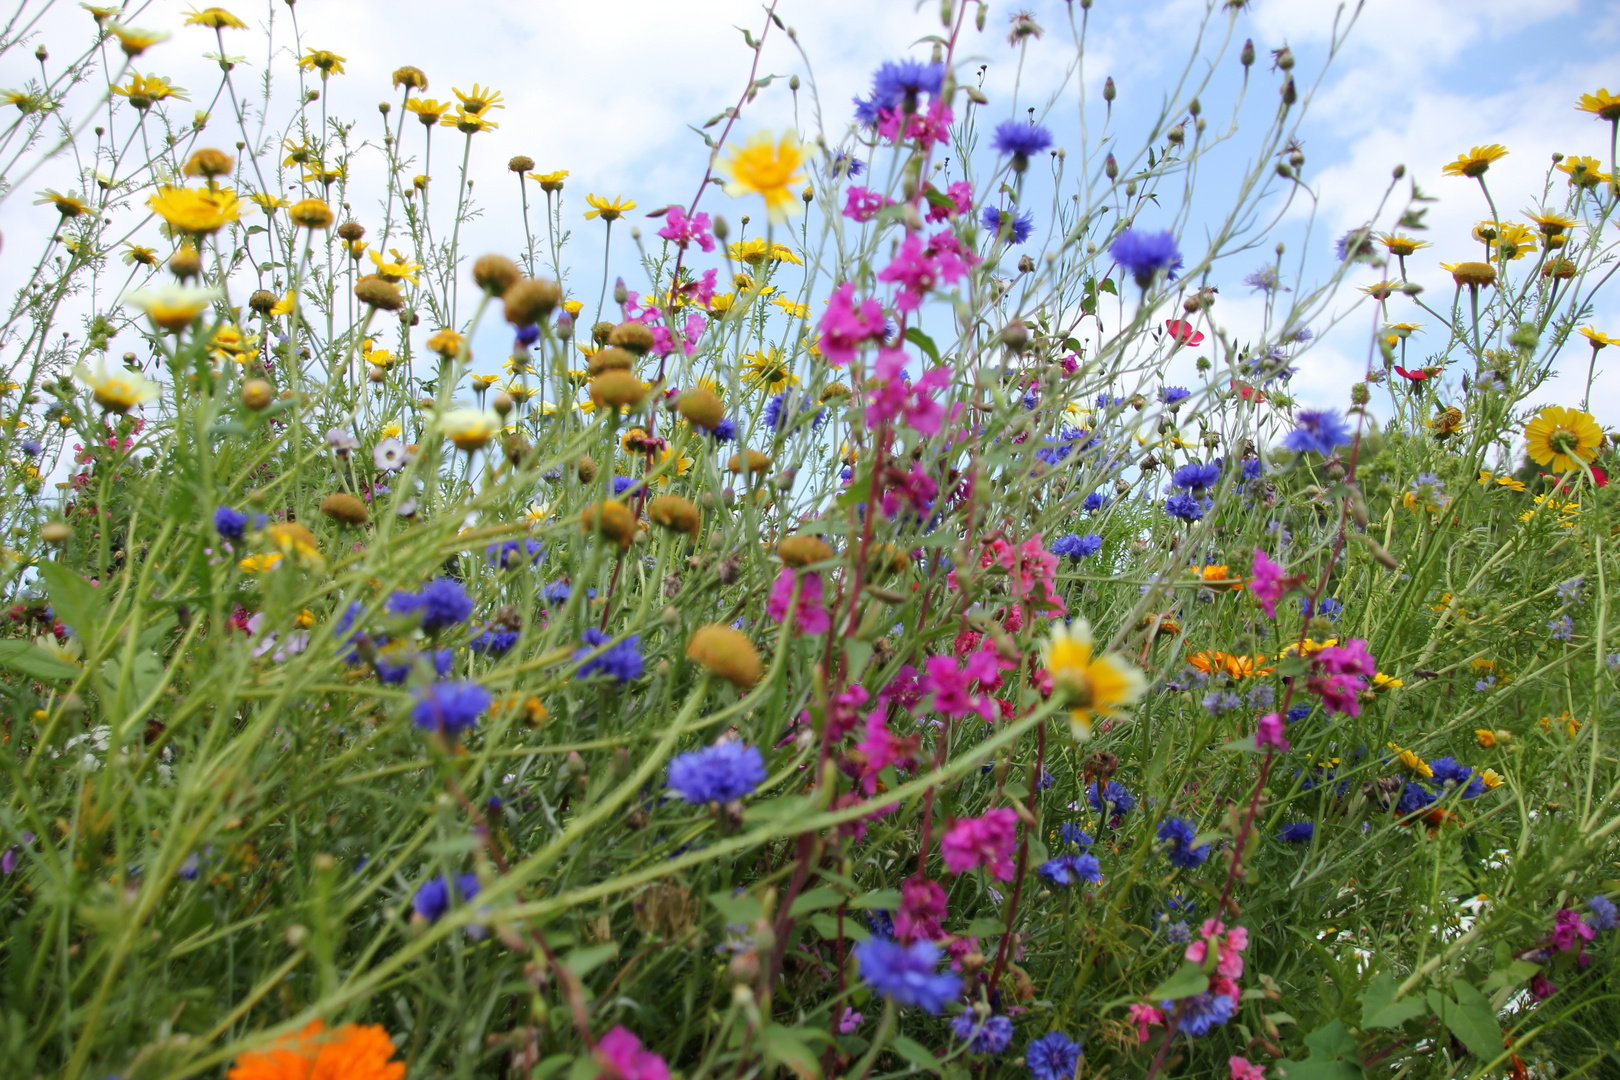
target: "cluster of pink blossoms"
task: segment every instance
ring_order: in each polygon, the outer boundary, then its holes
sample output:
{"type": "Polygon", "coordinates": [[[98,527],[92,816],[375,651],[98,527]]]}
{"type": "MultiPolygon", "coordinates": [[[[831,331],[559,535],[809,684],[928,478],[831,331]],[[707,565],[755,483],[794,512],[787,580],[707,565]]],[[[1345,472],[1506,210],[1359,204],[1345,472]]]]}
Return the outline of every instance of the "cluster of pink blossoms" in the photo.
{"type": "Polygon", "coordinates": [[[700,212],[688,218],[683,208],[677,205],[669,208],[665,216],[665,226],[656,234],[684,249],[691,243],[695,243],[706,253],[714,252],[717,243],[711,232],[711,221],[708,213],[700,212]]]}
{"type": "Polygon", "coordinates": [[[976,818],[965,818],[955,821],[942,837],[940,847],[942,858],[949,872],[960,874],[982,866],[997,880],[1012,881],[1015,870],[1012,857],[1016,843],[1017,814],[1013,809],[1004,807],[990,810],[976,818]]]}

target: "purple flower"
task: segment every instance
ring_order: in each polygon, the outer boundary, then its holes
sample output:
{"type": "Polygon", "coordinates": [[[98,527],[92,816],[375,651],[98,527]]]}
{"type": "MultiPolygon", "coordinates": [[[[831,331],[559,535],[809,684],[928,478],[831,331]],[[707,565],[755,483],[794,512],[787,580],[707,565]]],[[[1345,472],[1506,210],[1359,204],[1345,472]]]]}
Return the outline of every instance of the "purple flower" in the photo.
{"type": "Polygon", "coordinates": [[[1027,1046],[1025,1058],[1034,1080],[1072,1080],[1079,1063],[1081,1045],[1059,1031],[1053,1031],[1039,1039],[1033,1040],[1027,1046]]]}
{"type": "Polygon", "coordinates": [[[1482,779],[1476,775],[1472,768],[1458,763],[1450,756],[1433,759],[1430,763],[1434,780],[1444,794],[1460,788],[1463,798],[1475,798],[1485,793],[1485,788],[1482,779]]]}
{"type": "Polygon", "coordinates": [[[1190,490],[1199,495],[1203,489],[1214,487],[1219,481],[1222,470],[1222,462],[1216,461],[1207,463],[1191,463],[1176,469],[1171,478],[1172,484],[1178,488],[1190,490]]]}
{"type": "Polygon", "coordinates": [[[1040,865],[1037,869],[1038,873],[1052,883],[1062,887],[1068,887],[1077,881],[1082,880],[1095,884],[1101,881],[1100,861],[1094,856],[1089,854],[1065,854],[1052,859],[1040,865]]]}
{"type": "Polygon", "coordinates": [[[1435,796],[1426,789],[1416,783],[1408,781],[1405,785],[1397,805],[1397,811],[1402,815],[1412,814],[1435,802],[1435,796]]]}
{"type": "Polygon", "coordinates": [[[1047,150],[1052,144],[1053,140],[1049,131],[1043,127],[1015,120],[1008,120],[997,125],[991,142],[998,153],[1012,157],[1014,168],[1021,172],[1029,157],[1047,150]]]}
{"type": "MultiPolygon", "coordinates": [[[[1235,1015],[1236,1008],[1233,999],[1220,994],[1200,993],[1184,999],[1178,1031],[1194,1038],[1205,1036],[1214,1026],[1223,1025],[1235,1015]]],[[[1167,1011],[1173,1003],[1167,1001],[1162,1004],[1167,1011]]]]}
{"type": "Polygon", "coordinates": [[[1088,849],[1094,842],[1093,838],[1082,829],[1077,823],[1067,822],[1060,826],[1059,832],[1066,843],[1088,849]]]}
{"type": "Polygon", "coordinates": [[[939,946],[923,939],[906,946],[885,937],[874,937],[854,947],[854,952],[863,979],[880,995],[891,999],[901,1006],[917,1006],[932,1014],[941,1012],[945,1004],[957,996],[961,987],[961,980],[956,974],[935,971],[941,952],[939,946]]]}
{"type": "MultiPolygon", "coordinates": [[[[640,678],[643,673],[643,661],[639,651],[639,635],[631,635],[622,642],[609,648],[600,655],[588,660],[580,666],[576,678],[586,679],[597,673],[611,676],[622,683],[640,678]]],[[[605,633],[595,629],[587,629],[582,637],[586,645],[573,654],[574,660],[582,660],[613,639],[605,633]]]]}
{"type": "Polygon", "coordinates": [[[1157,837],[1167,845],[1166,856],[1175,865],[1185,868],[1193,868],[1203,863],[1210,855],[1209,845],[1194,846],[1195,831],[1190,823],[1184,819],[1172,817],[1164,820],[1157,831],[1157,837]]]}
{"type": "Polygon", "coordinates": [[[826,417],[826,410],[819,408],[805,393],[786,390],[771,397],[767,403],[763,416],[764,423],[772,432],[781,432],[787,425],[796,423],[799,417],[814,411],[816,414],[810,425],[812,431],[819,429],[826,417]]]}
{"type": "Polygon", "coordinates": [[[1082,504],[1082,510],[1088,512],[1095,512],[1110,505],[1111,499],[1100,491],[1094,491],[1085,498],[1082,504]]]}
{"type": "Polygon", "coordinates": [[[223,539],[234,542],[241,542],[249,519],[246,515],[225,506],[221,506],[216,509],[214,516],[214,526],[216,531],[223,539]]]}
{"type": "Polygon", "coordinates": [[[1099,813],[1103,813],[1103,804],[1106,803],[1111,814],[1116,817],[1122,816],[1135,806],[1135,798],[1125,787],[1110,780],[1103,791],[1102,801],[1098,800],[1097,785],[1095,781],[1087,788],[1087,799],[1093,810],[1099,813]]]}
{"type": "Polygon", "coordinates": [[[502,655],[511,649],[519,639],[519,633],[512,631],[490,629],[471,640],[470,647],[474,652],[497,656],[502,655]]]}
{"type": "Polygon", "coordinates": [[[1574,633],[1574,624],[1571,616],[1566,614],[1549,622],[1548,626],[1552,637],[1557,640],[1572,641],[1574,633]]]}
{"type": "Polygon", "coordinates": [[[438,577],[415,593],[395,593],[389,599],[388,608],[391,613],[400,615],[421,614],[421,630],[431,633],[466,621],[473,611],[474,602],[458,581],[445,577],[438,577]]]}
{"type": "Polygon", "coordinates": [[[1061,537],[1052,544],[1052,552],[1061,557],[1066,557],[1076,562],[1097,553],[1102,545],[1102,538],[1097,533],[1083,535],[1069,534],[1061,537]]]}
{"type": "Polygon", "coordinates": [[[416,702],[412,712],[413,719],[418,727],[453,735],[475,724],[479,715],[491,705],[491,694],[476,683],[461,681],[434,684],[417,691],[416,702]]]}
{"type": "Polygon", "coordinates": [[[1185,920],[1169,924],[1166,928],[1166,941],[1173,945],[1182,945],[1190,943],[1192,935],[1189,925],[1185,920]]]}
{"type": "Polygon", "coordinates": [[[1278,834],[1279,838],[1285,842],[1302,844],[1311,842],[1314,835],[1314,824],[1309,822],[1296,822],[1285,826],[1278,834]]]}
{"type": "Polygon", "coordinates": [[[41,442],[35,439],[29,438],[25,438],[18,443],[19,447],[28,457],[36,457],[41,454],[43,448],[41,442]]]}
{"type": "Polygon", "coordinates": [[[1180,492],[1167,499],[1165,509],[1169,515],[1190,523],[1200,520],[1208,509],[1212,508],[1213,504],[1209,499],[1200,500],[1185,492],[1180,492]]]}
{"type": "Polygon", "coordinates": [[[679,755],[671,761],[668,776],[669,786],[677,791],[686,802],[697,805],[713,802],[728,803],[751,793],[766,779],[767,773],[759,748],[735,741],[725,741],[703,749],[679,755]]]}
{"type": "MultiPolygon", "coordinates": [[[[449,674],[453,666],[454,655],[451,649],[441,649],[427,655],[413,650],[402,651],[396,648],[379,652],[373,662],[379,681],[388,685],[397,685],[405,682],[419,661],[425,658],[431,659],[435,674],[439,678],[443,678],[449,674]]],[[[384,638],[378,645],[387,644],[384,638]]]]}
{"type": "Polygon", "coordinates": [[[1253,272],[1243,279],[1242,284],[1249,285],[1252,289],[1269,294],[1278,291],[1287,292],[1292,290],[1280,285],[1280,273],[1274,265],[1267,265],[1253,272]]]}
{"type": "Polygon", "coordinates": [[[419,887],[413,899],[413,909],[429,923],[437,922],[448,911],[451,904],[453,888],[456,899],[464,902],[476,896],[481,888],[476,874],[466,873],[456,877],[454,881],[443,875],[429,880],[419,887]]]}
{"type": "Polygon", "coordinates": [[[1003,1016],[989,1016],[981,1023],[972,1010],[962,1012],[951,1022],[952,1029],[956,1036],[964,1041],[970,1041],[970,1051],[979,1054],[997,1054],[1002,1052],[1010,1042],[1013,1031],[1011,1020],[1003,1016]]]}
{"type": "Polygon", "coordinates": [[[536,565],[544,558],[545,552],[543,547],[539,542],[532,539],[521,541],[513,539],[486,547],[486,555],[490,565],[503,569],[511,569],[520,565],[526,552],[531,563],[536,565]]]}
{"type": "Polygon", "coordinates": [[[871,104],[881,110],[891,110],[909,105],[908,111],[915,111],[917,99],[921,94],[938,95],[942,88],[945,71],[944,65],[911,59],[883,62],[874,75],[871,104]]]}
{"type": "Polygon", "coordinates": [[[1161,387],[1158,397],[1161,403],[1165,405],[1174,405],[1191,396],[1191,392],[1185,388],[1176,386],[1161,387]]]}
{"type": "Polygon", "coordinates": [[[1588,898],[1587,902],[1590,912],[1585,918],[1586,923],[1597,931],[1605,931],[1620,926],[1620,911],[1617,911],[1616,905],[1605,896],[1598,894],[1588,898]]]}
{"type": "Polygon", "coordinates": [[[1338,446],[1346,445],[1351,441],[1352,433],[1346,423],[1336,412],[1303,410],[1296,415],[1296,428],[1283,439],[1283,446],[1294,453],[1313,451],[1325,457],[1330,456],[1338,446]]]}
{"type": "Polygon", "coordinates": [[[1172,232],[1149,233],[1129,228],[1114,240],[1109,252],[1116,262],[1132,275],[1139,287],[1145,289],[1151,285],[1159,272],[1164,271],[1170,280],[1174,280],[1176,271],[1184,264],[1172,232]]]}
{"type": "Polygon", "coordinates": [[[1034,226],[1033,211],[1027,211],[1021,214],[1012,213],[1005,220],[1001,211],[992,206],[986,206],[981,213],[981,222],[986,229],[1001,239],[1004,223],[1008,230],[1004,241],[1009,244],[1022,244],[1031,236],[1034,226]]]}

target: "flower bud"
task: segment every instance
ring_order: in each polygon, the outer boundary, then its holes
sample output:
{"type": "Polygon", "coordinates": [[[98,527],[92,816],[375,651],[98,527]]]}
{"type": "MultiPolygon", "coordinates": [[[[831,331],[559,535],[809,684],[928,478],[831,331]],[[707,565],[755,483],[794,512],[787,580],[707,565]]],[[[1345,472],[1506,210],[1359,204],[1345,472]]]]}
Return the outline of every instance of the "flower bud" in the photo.
{"type": "Polygon", "coordinates": [[[711,673],[731,683],[739,689],[746,690],[758,683],[763,673],[761,661],[757,650],[744,634],[728,626],[712,624],[700,628],[690,638],[686,647],[686,656],[711,673]]]}
{"type": "Polygon", "coordinates": [[[513,261],[499,254],[487,254],[475,260],[472,271],[473,281],[490,296],[503,295],[521,280],[521,271],[513,261]]]}
{"type": "Polygon", "coordinates": [[[777,544],[777,554],[786,566],[797,568],[832,559],[837,554],[832,547],[818,537],[809,535],[796,535],[785,538],[777,544]]]}
{"type": "Polygon", "coordinates": [[[1105,160],[1105,174],[1109,180],[1113,180],[1117,179],[1119,172],[1119,167],[1114,154],[1109,153],[1105,160]]]}
{"type": "Polygon", "coordinates": [[[685,533],[696,541],[701,528],[701,516],[695,505],[685,498],[675,495],[665,495],[652,499],[647,505],[647,516],[651,522],[671,531],[685,533]]]}
{"type": "Polygon", "coordinates": [[[354,293],[357,299],[373,308],[388,311],[398,311],[403,305],[403,298],[397,286],[376,275],[369,275],[360,279],[354,287],[354,293]]]}
{"type": "Polygon", "coordinates": [[[605,500],[587,506],[581,515],[583,530],[587,533],[599,533],[621,548],[628,547],[639,531],[634,514],[624,503],[614,500],[605,500]]]}
{"type": "Polygon", "coordinates": [[[330,207],[323,199],[309,198],[294,203],[288,210],[289,219],[296,225],[313,230],[329,228],[334,219],[334,215],[330,207]]]}
{"type": "Polygon", "coordinates": [[[598,406],[621,407],[634,407],[644,403],[650,388],[628,371],[614,370],[606,372],[592,380],[590,387],[591,400],[598,406]]]}
{"type": "Polygon", "coordinates": [[[243,406],[254,411],[260,411],[268,407],[274,401],[274,389],[270,383],[262,379],[249,379],[243,383],[240,389],[240,400],[243,406]]]}
{"type": "Polygon", "coordinates": [[[525,155],[518,155],[509,159],[508,166],[509,171],[520,174],[532,171],[535,167],[535,163],[533,159],[525,155]]]}
{"type": "Polygon", "coordinates": [[[1255,60],[1256,52],[1252,39],[1247,39],[1244,44],[1240,53],[1240,63],[1246,68],[1251,67],[1255,60]]]}
{"type": "Polygon", "coordinates": [[[680,394],[675,407],[683,417],[696,426],[712,430],[720,424],[724,417],[724,407],[719,397],[707,388],[699,387],[680,394]]]}
{"type": "Polygon", "coordinates": [[[1102,95],[1106,103],[1111,103],[1116,99],[1117,93],[1115,82],[1111,76],[1105,79],[1102,95]]]}
{"type": "Polygon", "coordinates": [[[363,501],[351,494],[338,492],[327,495],[320,505],[320,511],[328,517],[341,523],[352,525],[364,525],[369,517],[367,508],[363,501]]]}
{"type": "Polygon", "coordinates": [[[615,327],[608,337],[608,344],[619,348],[640,357],[646,356],[655,343],[653,330],[645,324],[637,321],[628,321],[615,327]]]}
{"type": "Polygon", "coordinates": [[[561,289],[555,281],[539,278],[518,280],[503,292],[505,318],[511,325],[519,327],[533,325],[542,321],[561,302],[561,289]]]}

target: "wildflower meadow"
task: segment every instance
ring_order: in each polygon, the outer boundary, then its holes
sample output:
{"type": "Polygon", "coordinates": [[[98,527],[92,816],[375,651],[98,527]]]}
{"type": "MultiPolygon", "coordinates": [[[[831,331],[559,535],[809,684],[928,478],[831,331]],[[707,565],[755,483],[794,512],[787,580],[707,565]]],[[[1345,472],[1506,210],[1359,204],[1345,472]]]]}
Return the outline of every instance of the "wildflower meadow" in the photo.
{"type": "Polygon", "coordinates": [[[1226,1080],[1620,1076],[1620,657],[1609,582],[1620,584],[1616,408],[1591,390],[1620,329],[1596,324],[1620,251],[1619,96],[1599,87],[1569,105],[1591,121],[1583,145],[1464,145],[1433,183],[1393,171],[1376,215],[1301,262],[1274,232],[1281,208],[1313,198],[1303,138],[1314,79],[1283,42],[1254,41],[1244,0],[1209,0],[1195,52],[1150,122],[1128,125],[1085,68],[1088,36],[1116,0],[1076,0],[1036,16],[968,0],[922,5],[931,33],[897,42],[854,102],[816,96],[812,73],[762,69],[765,43],[798,40],[784,9],[761,8],[735,48],[753,67],[721,114],[689,118],[708,162],[678,204],[583,188],[545,145],[479,171],[519,72],[435,69],[430,29],[361,116],[330,106],[353,63],[301,29],[293,0],[187,9],[173,33],[142,29],[142,7],[73,6],[77,40],[40,40],[34,1],[0,27],[0,194],[47,224],[39,250],[0,236],[12,290],[0,315],[0,584],[0,1078],[282,1080],[518,1077],[547,1080],[1205,1077],[1226,1080]],[[1366,369],[1326,402],[1295,394],[1326,323],[1350,310],[1366,369]],[[981,73],[1048,55],[1074,75],[1051,101],[1004,96],[981,73]],[[1475,207],[1472,235],[1425,227],[1434,199],[1475,207]],[[205,58],[212,85],[181,88],[164,71],[177,54],[205,58]],[[1534,187],[1497,182],[1508,153],[1547,162],[1534,187]],[[756,110],[792,98],[797,125],[764,124],[756,110]],[[1429,265],[1450,273],[1443,290],[1408,279],[1429,265]],[[1223,319],[1239,295],[1263,318],[1223,319]]]}

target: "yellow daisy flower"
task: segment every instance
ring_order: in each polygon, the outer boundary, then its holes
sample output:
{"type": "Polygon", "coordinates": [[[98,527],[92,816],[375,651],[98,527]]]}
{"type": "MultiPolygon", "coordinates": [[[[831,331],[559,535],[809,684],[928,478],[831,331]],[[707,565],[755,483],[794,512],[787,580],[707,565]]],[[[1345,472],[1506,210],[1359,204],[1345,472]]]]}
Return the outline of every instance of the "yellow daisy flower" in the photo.
{"type": "Polygon", "coordinates": [[[1596,94],[1583,94],[1575,107],[1579,110],[1591,113],[1597,118],[1620,123],[1620,95],[1611,94],[1606,88],[1598,90],[1596,94]]]}
{"type": "Polygon", "coordinates": [[[120,302],[140,309],[160,328],[174,332],[186,329],[220,295],[217,290],[174,285],[166,285],[156,288],[136,290],[121,296],[120,302]]]}
{"type": "Polygon", "coordinates": [[[635,201],[616,196],[611,201],[595,194],[587,194],[587,203],[593,208],[585,213],[586,220],[600,217],[605,221],[610,222],[619,218],[637,206],[635,201]]]}
{"type": "Polygon", "coordinates": [[[1550,466],[1555,474],[1579,468],[1581,464],[1592,462],[1604,440],[1604,433],[1589,413],[1550,405],[1528,423],[1525,432],[1528,454],[1539,466],[1550,466]]]}
{"type": "Polygon", "coordinates": [[[1569,175],[1569,185],[1585,188],[1593,188],[1609,181],[1609,175],[1602,171],[1603,162],[1597,158],[1585,155],[1575,155],[1567,157],[1556,165],[1557,169],[1569,175]]]}
{"type": "Polygon", "coordinates": [[[768,347],[757,352],[744,356],[743,372],[751,382],[767,388],[774,393],[798,384],[800,380],[795,376],[780,350],[774,347],[768,347]]]}
{"type": "Polygon", "coordinates": [[[310,49],[307,54],[298,60],[298,66],[306,70],[318,70],[322,72],[323,79],[333,74],[345,74],[343,64],[346,58],[329,51],[310,49]]]}
{"type": "MultiPolygon", "coordinates": [[[[786,262],[799,266],[804,265],[801,259],[790,249],[779,243],[767,243],[764,238],[757,237],[747,241],[731,244],[728,250],[733,259],[756,267],[763,263],[767,258],[774,262],[786,262]]],[[[751,288],[753,284],[750,280],[747,284],[739,284],[738,288],[751,288]]]]}
{"type": "Polygon", "coordinates": [[[74,369],[74,376],[90,389],[97,403],[109,412],[122,414],[137,405],[157,399],[161,387],[140,373],[126,368],[108,371],[104,356],[93,371],[81,360],[74,369]]]}
{"type": "Polygon", "coordinates": [[[778,294],[772,298],[771,302],[780,308],[790,316],[803,320],[809,320],[809,309],[806,305],[795,303],[782,294],[778,294]]]}
{"type": "Polygon", "coordinates": [[[368,253],[370,258],[376,265],[376,272],[378,276],[391,283],[396,283],[402,280],[408,280],[414,285],[419,284],[416,274],[422,269],[420,265],[410,260],[395,249],[390,249],[391,261],[383,258],[375,250],[368,253]]]}
{"type": "Polygon", "coordinates": [[[505,109],[505,105],[501,104],[502,94],[498,91],[491,89],[483,89],[475,82],[471,91],[465,93],[453,87],[453,91],[460,100],[463,109],[468,113],[478,115],[491,108],[505,109]]]}
{"type": "Polygon", "coordinates": [[[148,206],[174,229],[198,235],[208,235],[239,219],[239,203],[234,193],[227,188],[190,188],[165,186],[148,200],[148,206]]]}
{"type": "Polygon", "coordinates": [[[1394,752],[1398,761],[1407,769],[1415,775],[1428,779],[1433,777],[1434,773],[1429,764],[1412,751],[1403,749],[1396,744],[1391,742],[1387,744],[1390,750],[1394,752]]]}
{"type": "Polygon", "coordinates": [[[1447,175],[1474,178],[1481,176],[1487,171],[1490,165],[1508,154],[1507,150],[1499,144],[1489,144],[1482,146],[1475,146],[1468,152],[1459,156],[1457,160],[1444,166],[1443,173],[1447,175]]]}
{"type": "Polygon", "coordinates": [[[1112,717],[1120,714],[1120,707],[1136,703],[1145,693],[1148,684],[1141,672],[1116,654],[1094,655],[1094,641],[1089,622],[1077,617],[1068,627],[1054,621],[1051,635],[1043,647],[1043,660],[1056,688],[1066,693],[1071,706],[1070,714],[1071,730],[1077,740],[1085,740],[1091,737],[1094,716],[1112,717]]]}
{"type": "Polygon", "coordinates": [[[543,191],[550,193],[561,191],[564,185],[564,181],[570,173],[567,169],[546,173],[532,172],[527,174],[528,178],[540,184],[543,191]]]}
{"type": "Polygon", "coordinates": [[[1393,256],[1408,256],[1420,249],[1434,246],[1430,242],[1399,234],[1385,234],[1378,235],[1379,240],[1393,256]]]}
{"type": "Polygon", "coordinates": [[[441,119],[452,107],[450,103],[428,98],[415,98],[406,102],[405,108],[416,115],[421,123],[426,126],[432,126],[439,123],[441,119]]]}
{"type": "Polygon", "coordinates": [[[209,7],[200,11],[193,9],[189,12],[184,25],[198,25],[216,29],[230,28],[235,29],[247,29],[247,24],[231,13],[220,7],[209,7]]]}
{"type": "Polygon", "coordinates": [[[1574,228],[1578,223],[1576,219],[1548,210],[1543,209],[1539,211],[1527,211],[1527,216],[1536,223],[1541,233],[1549,237],[1558,236],[1574,228]]]}
{"type": "Polygon", "coordinates": [[[1612,337],[1598,331],[1593,327],[1581,328],[1580,333],[1592,343],[1594,350],[1610,345],[1620,345],[1620,338],[1612,337]]]}
{"type": "Polygon", "coordinates": [[[132,106],[142,111],[147,110],[153,103],[171,98],[187,101],[187,92],[182,88],[171,85],[166,78],[155,75],[142,76],[138,73],[131,73],[129,84],[114,86],[111,91],[115,95],[127,98],[132,106]]]}
{"type": "Polygon", "coordinates": [[[769,221],[779,224],[804,210],[799,192],[804,183],[803,164],[805,157],[795,132],[785,132],[778,141],[767,131],[760,131],[715,164],[719,172],[728,179],[727,194],[735,198],[752,193],[764,197],[769,221]]]}
{"type": "Polygon", "coordinates": [[[497,129],[499,125],[479,114],[471,112],[465,109],[458,109],[454,115],[445,115],[441,121],[441,126],[450,127],[469,135],[476,133],[497,129]]]}
{"type": "Polygon", "coordinates": [[[133,57],[141,55],[147,49],[167,40],[171,36],[168,32],[143,30],[114,23],[107,26],[108,32],[118,39],[122,51],[128,56],[133,57]]]}

